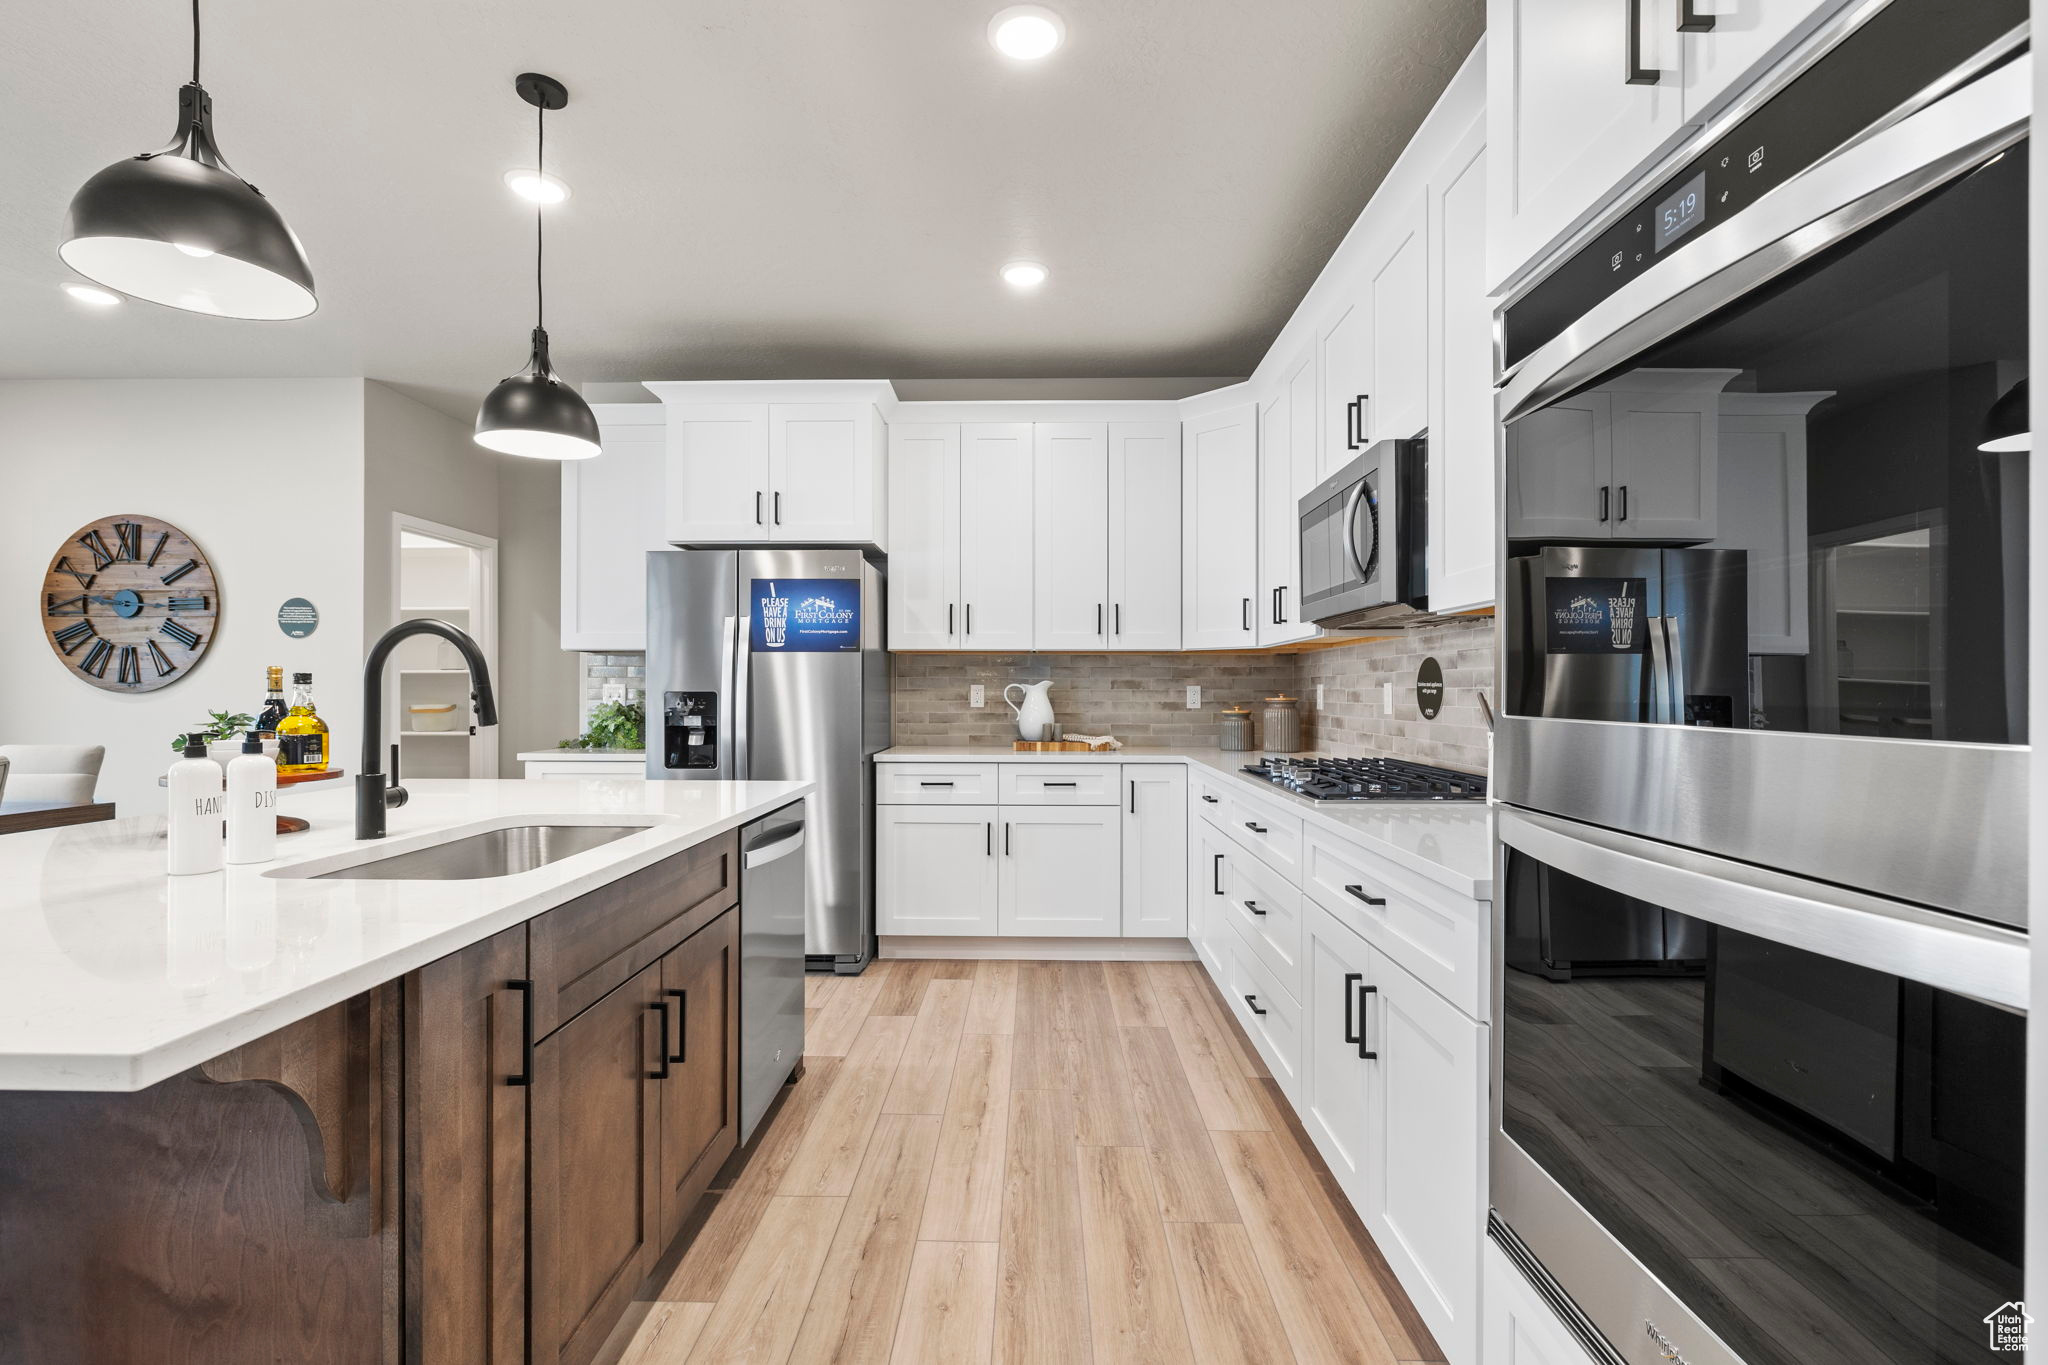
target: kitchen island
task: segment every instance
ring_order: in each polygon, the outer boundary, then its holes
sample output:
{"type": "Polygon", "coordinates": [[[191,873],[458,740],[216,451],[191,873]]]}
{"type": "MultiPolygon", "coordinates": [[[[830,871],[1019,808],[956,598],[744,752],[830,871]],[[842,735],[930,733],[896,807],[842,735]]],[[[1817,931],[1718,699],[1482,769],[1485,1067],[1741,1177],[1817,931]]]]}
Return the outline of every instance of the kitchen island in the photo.
{"type": "Polygon", "coordinates": [[[347,791],[300,798],[314,828],[281,842],[278,861],[199,877],[167,878],[162,819],[129,819],[7,836],[0,854],[0,1360],[209,1362],[588,1361],[736,1142],[739,828],[808,795],[811,783],[615,782],[418,781],[381,842],[353,840],[347,791]],[[507,875],[430,880],[371,878],[360,865],[522,825],[567,829],[568,856],[507,875]]]}

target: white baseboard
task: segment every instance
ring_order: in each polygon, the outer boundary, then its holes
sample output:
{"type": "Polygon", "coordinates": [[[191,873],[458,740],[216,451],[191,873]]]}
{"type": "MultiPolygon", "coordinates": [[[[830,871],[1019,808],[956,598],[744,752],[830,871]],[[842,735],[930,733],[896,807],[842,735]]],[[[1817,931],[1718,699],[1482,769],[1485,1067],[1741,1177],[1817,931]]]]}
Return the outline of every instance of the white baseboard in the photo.
{"type": "Polygon", "coordinates": [[[879,936],[878,958],[975,960],[980,959],[1017,960],[1193,961],[1197,957],[1186,938],[1026,937],[974,936],[879,936]]]}

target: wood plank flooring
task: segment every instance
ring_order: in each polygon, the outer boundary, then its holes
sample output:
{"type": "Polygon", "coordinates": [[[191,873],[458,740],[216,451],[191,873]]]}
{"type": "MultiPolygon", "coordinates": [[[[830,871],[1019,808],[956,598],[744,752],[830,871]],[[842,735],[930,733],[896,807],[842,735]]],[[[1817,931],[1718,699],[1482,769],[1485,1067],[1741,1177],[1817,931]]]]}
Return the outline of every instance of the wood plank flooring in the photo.
{"type": "Polygon", "coordinates": [[[635,1306],[605,1356],[627,1365],[686,1365],[706,1362],[1075,1365],[1343,1362],[1371,1365],[1441,1361],[1441,1355],[1242,1034],[1196,963],[880,962],[858,978],[809,977],[807,1066],[736,1171],[723,1173],[689,1248],[650,1302],[635,1306]]]}

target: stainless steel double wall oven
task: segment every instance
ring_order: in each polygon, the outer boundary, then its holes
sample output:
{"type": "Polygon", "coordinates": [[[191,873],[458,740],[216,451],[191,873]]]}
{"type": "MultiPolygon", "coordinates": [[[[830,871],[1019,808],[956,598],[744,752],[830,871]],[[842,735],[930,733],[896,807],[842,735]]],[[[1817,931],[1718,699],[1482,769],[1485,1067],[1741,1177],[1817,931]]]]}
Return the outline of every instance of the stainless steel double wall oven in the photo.
{"type": "Polygon", "coordinates": [[[2032,65],[2020,0],[1879,0],[1847,6],[1745,103],[1699,133],[1650,187],[1596,227],[1501,313],[1501,702],[1492,782],[1499,806],[1492,1234],[1602,1360],[1734,1365],[2001,1360],[2020,1292],[2026,950],[2027,401],[2027,157],[2032,65]]]}

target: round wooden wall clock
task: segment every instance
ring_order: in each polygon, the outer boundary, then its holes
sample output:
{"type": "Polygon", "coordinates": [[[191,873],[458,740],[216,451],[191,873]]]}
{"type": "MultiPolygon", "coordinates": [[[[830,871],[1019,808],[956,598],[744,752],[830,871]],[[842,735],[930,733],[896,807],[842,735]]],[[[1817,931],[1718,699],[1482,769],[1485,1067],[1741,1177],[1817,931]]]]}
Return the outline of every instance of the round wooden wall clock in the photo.
{"type": "Polygon", "coordinates": [[[70,535],[54,554],[42,586],[40,617],[48,642],[67,668],[94,686],[113,692],[146,692],[172,684],[189,673],[213,642],[220,611],[220,591],[213,569],[190,537],[176,527],[155,517],[124,515],[96,520],[70,535]]]}

